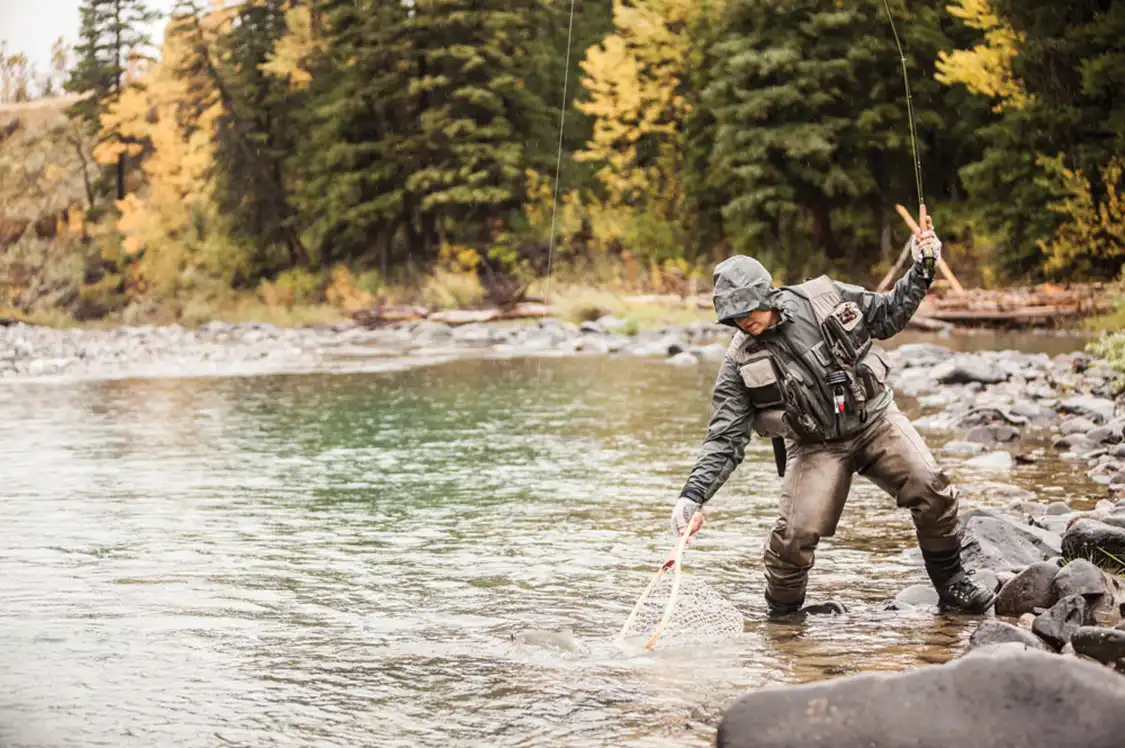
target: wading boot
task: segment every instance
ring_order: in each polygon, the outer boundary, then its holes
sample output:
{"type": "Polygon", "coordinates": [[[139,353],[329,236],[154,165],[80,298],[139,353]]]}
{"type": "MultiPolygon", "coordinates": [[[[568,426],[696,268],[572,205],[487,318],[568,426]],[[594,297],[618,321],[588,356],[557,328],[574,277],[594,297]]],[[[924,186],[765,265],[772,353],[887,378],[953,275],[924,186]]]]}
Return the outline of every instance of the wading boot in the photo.
{"type": "Polygon", "coordinates": [[[782,603],[772,600],[767,594],[766,599],[768,610],[768,618],[774,620],[796,618],[802,618],[807,615],[834,614],[841,614],[848,611],[840,602],[828,601],[804,605],[804,598],[794,603],[782,603]]]}
{"type": "Polygon", "coordinates": [[[939,595],[939,607],[943,610],[955,610],[975,614],[983,614],[991,608],[997,597],[995,593],[971,579],[972,572],[966,572],[962,567],[959,547],[950,551],[940,552],[922,551],[927,573],[939,595]]]}

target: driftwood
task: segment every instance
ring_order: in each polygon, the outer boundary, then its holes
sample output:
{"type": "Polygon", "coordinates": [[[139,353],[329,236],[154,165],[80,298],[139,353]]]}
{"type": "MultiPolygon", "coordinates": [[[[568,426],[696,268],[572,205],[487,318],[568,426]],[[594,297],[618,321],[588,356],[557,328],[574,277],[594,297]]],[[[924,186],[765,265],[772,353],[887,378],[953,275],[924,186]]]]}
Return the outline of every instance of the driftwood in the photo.
{"type": "Polygon", "coordinates": [[[932,332],[949,330],[953,330],[955,326],[949,322],[915,314],[908,321],[908,327],[919,329],[932,332]]]}
{"type": "Polygon", "coordinates": [[[421,306],[388,305],[358,310],[352,313],[351,317],[363,326],[372,327],[406,321],[428,320],[456,326],[465,324],[491,322],[504,320],[551,317],[552,311],[548,305],[531,302],[523,302],[508,308],[433,310],[421,306]]]}

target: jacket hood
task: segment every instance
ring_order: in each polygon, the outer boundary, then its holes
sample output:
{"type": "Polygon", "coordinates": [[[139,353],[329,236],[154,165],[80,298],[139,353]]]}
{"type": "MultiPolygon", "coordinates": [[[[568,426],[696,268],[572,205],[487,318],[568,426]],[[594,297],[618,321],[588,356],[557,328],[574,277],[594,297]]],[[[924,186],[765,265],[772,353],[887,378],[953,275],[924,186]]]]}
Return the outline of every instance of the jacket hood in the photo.
{"type": "Polygon", "coordinates": [[[773,308],[772,297],[774,292],[771,275],[761,263],[754,259],[743,255],[735,255],[721,262],[714,268],[713,279],[714,284],[713,301],[718,323],[734,326],[734,320],[755,310],[773,308]]]}

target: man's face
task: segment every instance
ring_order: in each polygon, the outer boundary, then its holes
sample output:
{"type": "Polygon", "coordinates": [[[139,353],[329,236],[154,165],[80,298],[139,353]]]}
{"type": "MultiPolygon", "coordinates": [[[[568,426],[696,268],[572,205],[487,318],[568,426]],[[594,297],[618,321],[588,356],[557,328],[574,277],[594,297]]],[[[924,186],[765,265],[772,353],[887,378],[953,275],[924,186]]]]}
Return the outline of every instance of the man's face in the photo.
{"type": "Polygon", "coordinates": [[[766,330],[770,325],[774,314],[773,310],[767,310],[759,309],[751,312],[746,316],[738,319],[736,323],[740,329],[751,336],[756,337],[766,330]]]}

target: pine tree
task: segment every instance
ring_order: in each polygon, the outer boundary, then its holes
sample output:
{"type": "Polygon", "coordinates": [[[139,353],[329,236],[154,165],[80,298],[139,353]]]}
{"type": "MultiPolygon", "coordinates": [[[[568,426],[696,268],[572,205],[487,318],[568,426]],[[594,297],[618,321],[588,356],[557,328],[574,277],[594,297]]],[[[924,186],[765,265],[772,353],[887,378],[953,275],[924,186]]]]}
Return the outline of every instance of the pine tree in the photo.
{"type": "Polygon", "coordinates": [[[363,260],[376,250],[385,276],[395,237],[410,219],[405,203],[407,170],[399,167],[403,157],[398,148],[416,128],[418,109],[411,87],[419,57],[404,29],[408,9],[396,0],[367,0],[361,5],[351,0],[331,0],[315,5],[317,20],[324,33],[324,53],[313,60],[307,105],[301,119],[302,137],[297,154],[301,176],[295,201],[308,223],[306,235],[314,264],[322,267],[338,260],[363,260]]]}
{"type": "MultiPolygon", "coordinates": [[[[900,56],[882,2],[869,0],[837,6],[801,0],[781,6],[762,0],[732,0],[717,39],[708,50],[715,60],[703,85],[702,102],[714,141],[708,159],[707,189],[722,200],[724,231],[735,246],[764,255],[799,278],[812,269],[811,261],[823,257],[841,269],[871,268],[873,257],[890,253],[892,227],[900,226],[892,208],[895,203],[915,204],[918,198],[900,56]]],[[[956,198],[957,174],[944,157],[974,137],[957,121],[966,114],[954,108],[955,99],[932,79],[937,50],[949,42],[940,23],[941,3],[930,0],[896,12],[895,22],[907,58],[918,137],[916,143],[922,161],[923,195],[939,202],[956,198]],[[952,143],[951,130],[966,138],[952,143]]]]}
{"type": "MultiPolygon", "coordinates": [[[[75,46],[76,63],[65,85],[66,90],[89,95],[73,107],[72,111],[87,121],[97,134],[101,129],[100,117],[110,105],[119,99],[128,83],[127,72],[130,57],[134,55],[146,56],[146,49],[151,42],[143,27],[159,18],[159,14],[149,10],[143,0],[84,0],[81,7],[80,42],[75,46]]],[[[122,150],[117,156],[116,169],[117,200],[125,197],[125,180],[126,154],[122,150]]],[[[102,138],[114,138],[113,133],[103,134],[102,138]]]]}
{"type": "Polygon", "coordinates": [[[512,212],[521,207],[525,194],[526,143],[537,130],[542,132],[545,106],[525,84],[535,58],[522,41],[535,33],[539,5],[532,0],[429,0],[417,3],[407,25],[412,45],[421,52],[417,78],[410,89],[419,99],[418,131],[401,145],[408,162],[407,197],[413,214],[418,217],[416,243],[426,256],[445,243],[485,246],[491,243],[512,212]]]}
{"type": "MultiPolygon", "coordinates": [[[[1002,240],[1001,257],[1009,277],[1035,281],[1044,278],[1044,242],[1064,228],[1065,215],[1045,208],[1054,201],[1064,201],[1073,189],[1061,176],[1069,173],[1089,182],[1092,201],[1100,201],[1110,188],[1100,179],[1115,155],[1125,151],[1125,107],[1119,94],[1120,71],[1125,68],[1125,5],[1104,0],[1062,5],[1047,2],[1017,3],[1007,0],[988,0],[995,18],[976,26],[1011,30],[1007,38],[1014,49],[1004,50],[1010,87],[1021,95],[1013,102],[1006,100],[999,120],[979,132],[987,145],[985,152],[962,169],[963,179],[987,226],[1002,240]]],[[[1112,263],[1106,273],[1113,275],[1112,263]]]]}
{"type": "Polygon", "coordinates": [[[216,121],[215,200],[220,212],[229,219],[233,238],[252,248],[249,274],[238,280],[248,283],[286,268],[307,264],[307,253],[300,238],[298,219],[292,200],[293,192],[291,162],[299,136],[295,122],[303,93],[267,69],[277,43],[287,31],[285,14],[291,3],[280,0],[257,0],[203,12],[192,1],[179,4],[183,32],[195,49],[189,74],[203,75],[219,93],[223,111],[216,121]]]}

